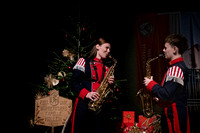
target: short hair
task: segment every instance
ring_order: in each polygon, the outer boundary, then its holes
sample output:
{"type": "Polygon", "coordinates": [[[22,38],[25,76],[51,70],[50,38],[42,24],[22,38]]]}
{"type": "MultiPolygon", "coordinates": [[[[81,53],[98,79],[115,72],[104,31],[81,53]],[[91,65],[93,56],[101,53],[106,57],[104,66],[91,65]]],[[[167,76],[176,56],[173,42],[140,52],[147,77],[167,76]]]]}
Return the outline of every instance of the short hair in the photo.
{"type": "Polygon", "coordinates": [[[179,48],[178,49],[179,54],[183,55],[182,54],[188,49],[188,41],[186,37],[184,35],[180,34],[170,34],[172,35],[168,35],[165,39],[165,43],[169,43],[171,46],[175,46],[179,48]]]}

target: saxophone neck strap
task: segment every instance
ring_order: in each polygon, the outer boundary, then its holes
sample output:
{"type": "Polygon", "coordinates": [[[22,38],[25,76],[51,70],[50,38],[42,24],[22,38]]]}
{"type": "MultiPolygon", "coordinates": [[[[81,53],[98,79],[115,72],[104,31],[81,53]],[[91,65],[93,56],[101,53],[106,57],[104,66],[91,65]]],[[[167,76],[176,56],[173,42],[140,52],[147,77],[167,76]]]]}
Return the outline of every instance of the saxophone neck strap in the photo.
{"type": "Polygon", "coordinates": [[[105,65],[103,63],[103,68],[102,73],[101,80],[99,81],[99,77],[97,72],[97,68],[94,64],[94,62],[97,62],[93,60],[91,60],[91,62],[95,71],[96,77],[96,81],[97,81],[100,83],[103,81],[105,72],[106,70],[105,69],[105,65]]]}

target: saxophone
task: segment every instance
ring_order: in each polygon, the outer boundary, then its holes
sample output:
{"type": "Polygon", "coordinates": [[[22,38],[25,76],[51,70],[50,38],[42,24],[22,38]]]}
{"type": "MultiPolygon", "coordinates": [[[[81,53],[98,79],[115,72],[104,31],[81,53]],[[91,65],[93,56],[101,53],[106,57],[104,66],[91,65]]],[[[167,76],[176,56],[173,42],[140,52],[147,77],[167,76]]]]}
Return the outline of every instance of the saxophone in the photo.
{"type": "Polygon", "coordinates": [[[98,87],[96,92],[98,92],[100,96],[99,99],[98,99],[95,101],[90,101],[88,104],[88,108],[96,113],[99,113],[101,111],[102,107],[106,101],[110,96],[111,93],[112,95],[113,91],[111,87],[112,86],[109,86],[108,82],[108,78],[114,74],[114,69],[117,63],[117,60],[113,58],[109,55],[108,57],[112,59],[114,62],[114,64],[110,67],[108,72],[101,83],[99,87],[98,87]]]}
{"type": "MultiPolygon", "coordinates": [[[[153,110],[152,94],[145,89],[141,88],[143,89],[140,89],[137,93],[137,97],[139,94],[142,104],[143,112],[145,117],[149,118],[154,115],[152,114],[154,113],[153,110]]],[[[159,57],[163,57],[164,56],[163,54],[159,54],[157,57],[147,60],[146,65],[146,76],[147,78],[151,78],[151,67],[150,63],[155,60],[159,58],[159,57]]]]}

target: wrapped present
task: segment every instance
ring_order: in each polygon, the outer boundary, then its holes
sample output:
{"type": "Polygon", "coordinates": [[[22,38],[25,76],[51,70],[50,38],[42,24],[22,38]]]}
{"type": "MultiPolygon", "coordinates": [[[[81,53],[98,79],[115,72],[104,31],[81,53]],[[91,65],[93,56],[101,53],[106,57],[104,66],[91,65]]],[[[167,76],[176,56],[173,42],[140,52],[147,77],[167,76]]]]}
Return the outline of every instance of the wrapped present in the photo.
{"type": "Polygon", "coordinates": [[[155,115],[149,118],[144,117],[143,115],[139,115],[138,117],[139,117],[138,127],[141,128],[139,129],[145,131],[150,132],[154,130],[154,124],[157,120],[157,116],[155,116],[155,115]]]}
{"type": "Polygon", "coordinates": [[[148,118],[143,116],[144,115],[139,115],[138,118],[139,122],[138,120],[138,127],[143,127],[141,126],[145,127],[149,126],[152,120],[152,117],[148,118]]]}
{"type": "Polygon", "coordinates": [[[124,122],[127,126],[128,123],[128,126],[134,125],[135,119],[135,112],[133,111],[123,111],[123,124],[124,122]]]}

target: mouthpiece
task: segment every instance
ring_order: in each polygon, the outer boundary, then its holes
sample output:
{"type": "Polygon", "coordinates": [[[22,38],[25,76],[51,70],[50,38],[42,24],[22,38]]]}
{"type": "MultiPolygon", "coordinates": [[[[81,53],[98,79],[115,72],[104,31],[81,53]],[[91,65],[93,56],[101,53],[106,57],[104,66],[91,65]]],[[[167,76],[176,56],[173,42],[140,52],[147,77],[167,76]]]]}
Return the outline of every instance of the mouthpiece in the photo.
{"type": "Polygon", "coordinates": [[[164,57],[164,56],[163,52],[162,54],[159,54],[158,57],[164,57]]]}

